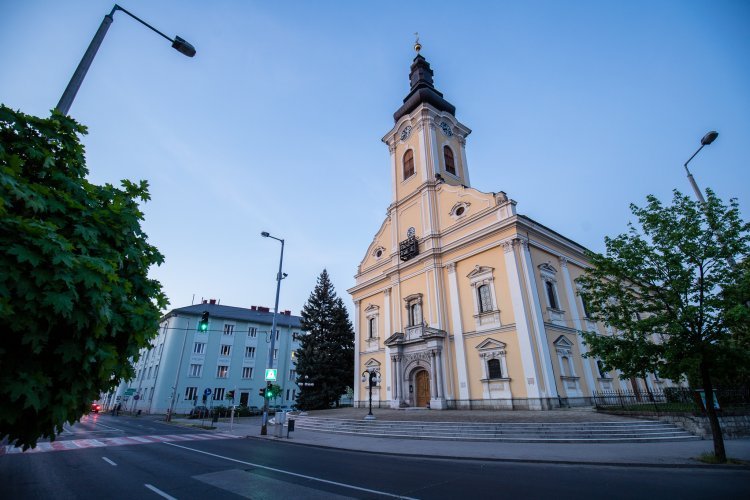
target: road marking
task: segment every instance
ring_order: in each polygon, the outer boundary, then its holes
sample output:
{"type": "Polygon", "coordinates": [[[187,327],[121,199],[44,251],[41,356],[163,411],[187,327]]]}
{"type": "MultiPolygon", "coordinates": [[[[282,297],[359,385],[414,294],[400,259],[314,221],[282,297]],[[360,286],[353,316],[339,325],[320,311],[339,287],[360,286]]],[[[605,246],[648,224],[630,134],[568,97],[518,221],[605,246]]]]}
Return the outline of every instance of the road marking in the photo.
{"type": "Polygon", "coordinates": [[[21,447],[17,447],[10,445],[0,446],[0,455],[21,454],[76,450],[90,448],[148,444],[162,443],[168,441],[187,441],[204,440],[227,439],[237,439],[239,436],[223,433],[191,433],[188,434],[150,435],[146,436],[127,436],[112,438],[61,440],[55,441],[51,443],[47,442],[39,442],[35,448],[23,452],[21,447]]]}
{"type": "Polygon", "coordinates": [[[253,467],[310,480],[365,492],[384,496],[409,500],[417,500],[416,498],[399,495],[381,491],[369,489],[365,488],[306,475],[253,463],[240,460],[200,450],[191,448],[173,443],[165,442],[164,445],[172,446],[226,460],[253,467]]]}
{"type": "Polygon", "coordinates": [[[117,466],[117,464],[111,460],[106,457],[102,457],[102,459],[108,463],[113,466],[117,466]]]}
{"type": "Polygon", "coordinates": [[[155,487],[149,484],[144,484],[144,486],[162,497],[167,499],[170,500],[177,500],[176,498],[171,496],[155,487]]]}

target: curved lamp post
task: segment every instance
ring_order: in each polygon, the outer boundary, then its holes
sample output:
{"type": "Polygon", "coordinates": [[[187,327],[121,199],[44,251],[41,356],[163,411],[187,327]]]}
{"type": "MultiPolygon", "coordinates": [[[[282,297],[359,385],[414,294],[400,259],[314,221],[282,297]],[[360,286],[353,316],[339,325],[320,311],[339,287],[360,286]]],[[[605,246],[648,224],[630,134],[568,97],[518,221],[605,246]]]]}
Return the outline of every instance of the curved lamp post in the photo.
{"type": "Polygon", "coordinates": [[[688,167],[689,162],[702,150],[704,146],[709,145],[718,137],[718,132],[714,131],[709,131],[701,140],[701,145],[695,153],[685,162],[684,167],[686,171],[689,180],[699,201],[703,204],[705,204],[705,200],[692,175],[689,170],[688,167]]]}
{"type": "Polygon", "coordinates": [[[55,109],[63,115],[67,115],[74,99],[99,48],[113,20],[114,13],[119,10],[123,12],[168,40],[172,43],[172,47],[181,53],[189,57],[193,57],[196,52],[195,48],[189,43],[177,35],[172,39],[120,6],[115,4],[111,12],[105,16],[62,96],[55,109]]]}
{"type": "MultiPolygon", "coordinates": [[[[279,266],[279,270],[277,276],[277,284],[275,302],[274,313],[272,323],[271,336],[267,362],[267,368],[273,368],[273,355],[275,343],[277,319],[281,280],[288,276],[286,273],[282,273],[283,256],[284,248],[284,240],[270,235],[268,232],[264,231],[261,234],[262,237],[275,239],[281,243],[281,248],[279,266]]],[[[261,435],[267,435],[268,405],[268,398],[264,396],[263,413],[262,418],[261,435]]]]}
{"type": "Polygon", "coordinates": [[[381,380],[379,372],[367,370],[362,375],[362,383],[368,383],[369,391],[369,413],[365,416],[364,420],[375,420],[376,418],[372,412],[372,392],[373,388],[379,384],[381,380]]]}

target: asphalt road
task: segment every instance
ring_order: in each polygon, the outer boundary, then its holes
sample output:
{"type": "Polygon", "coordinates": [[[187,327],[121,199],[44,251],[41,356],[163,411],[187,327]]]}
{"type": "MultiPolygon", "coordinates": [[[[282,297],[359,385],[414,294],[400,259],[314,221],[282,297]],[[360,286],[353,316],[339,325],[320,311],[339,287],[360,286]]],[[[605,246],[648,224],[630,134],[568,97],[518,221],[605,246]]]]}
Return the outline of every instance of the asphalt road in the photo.
{"type": "Polygon", "coordinates": [[[40,450],[30,453],[9,452],[0,456],[0,496],[5,499],[66,499],[81,498],[146,499],[153,498],[204,499],[217,498],[291,499],[380,498],[460,498],[470,494],[472,498],[591,498],[605,496],[609,499],[667,497],[686,499],[695,498],[750,498],[750,471],[734,469],[611,467],[511,463],[473,460],[449,460],[424,457],[419,458],[326,449],[255,438],[239,438],[171,425],[151,419],[98,415],[88,417],[61,436],[56,445],[40,445],[40,450]]]}

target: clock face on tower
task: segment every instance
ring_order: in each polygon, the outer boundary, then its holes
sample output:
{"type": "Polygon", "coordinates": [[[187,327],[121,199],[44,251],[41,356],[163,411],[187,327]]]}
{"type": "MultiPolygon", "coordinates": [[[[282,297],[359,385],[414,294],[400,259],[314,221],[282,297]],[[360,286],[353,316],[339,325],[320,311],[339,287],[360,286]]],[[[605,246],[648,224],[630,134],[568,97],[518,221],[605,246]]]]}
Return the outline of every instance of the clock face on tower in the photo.
{"type": "Polygon", "coordinates": [[[440,127],[445,135],[449,137],[451,137],[453,134],[452,130],[449,124],[445,122],[440,122],[440,127]]]}
{"type": "Polygon", "coordinates": [[[400,140],[403,141],[407,139],[409,137],[412,130],[412,127],[410,126],[406,126],[408,127],[405,127],[400,136],[400,140]]]}

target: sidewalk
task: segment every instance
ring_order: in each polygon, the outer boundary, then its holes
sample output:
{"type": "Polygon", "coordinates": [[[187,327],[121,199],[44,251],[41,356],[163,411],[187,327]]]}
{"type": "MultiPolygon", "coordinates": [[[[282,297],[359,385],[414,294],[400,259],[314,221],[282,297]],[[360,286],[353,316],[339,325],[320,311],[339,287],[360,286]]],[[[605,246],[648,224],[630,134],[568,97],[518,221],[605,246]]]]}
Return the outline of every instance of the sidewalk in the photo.
{"type": "MultiPolygon", "coordinates": [[[[287,430],[284,426],[281,438],[275,437],[275,426],[269,424],[267,436],[260,436],[261,422],[260,417],[245,417],[231,424],[226,418],[214,424],[217,431],[249,438],[272,440],[304,445],[378,453],[462,459],[477,459],[540,463],[583,464],[634,466],[681,466],[712,467],[695,459],[701,454],[714,451],[711,440],[653,443],[594,443],[590,444],[566,443],[512,443],[428,440],[424,439],[393,439],[321,432],[297,428],[287,436],[287,430]]],[[[612,417],[623,418],[589,412],[525,412],[530,416],[517,412],[463,412],[459,411],[429,412],[420,415],[410,412],[392,413],[388,410],[373,411],[379,420],[417,420],[469,422],[474,421],[516,422],[525,421],[565,422],[578,421],[612,421],[612,417]]],[[[750,439],[724,440],[728,457],[750,462],[750,439]]],[[[309,413],[313,416],[352,419],[362,419],[367,412],[359,408],[309,413]]],[[[173,419],[174,423],[181,425],[195,425],[195,420],[173,419]]],[[[749,468],[750,466],[717,466],[749,468]]]]}

